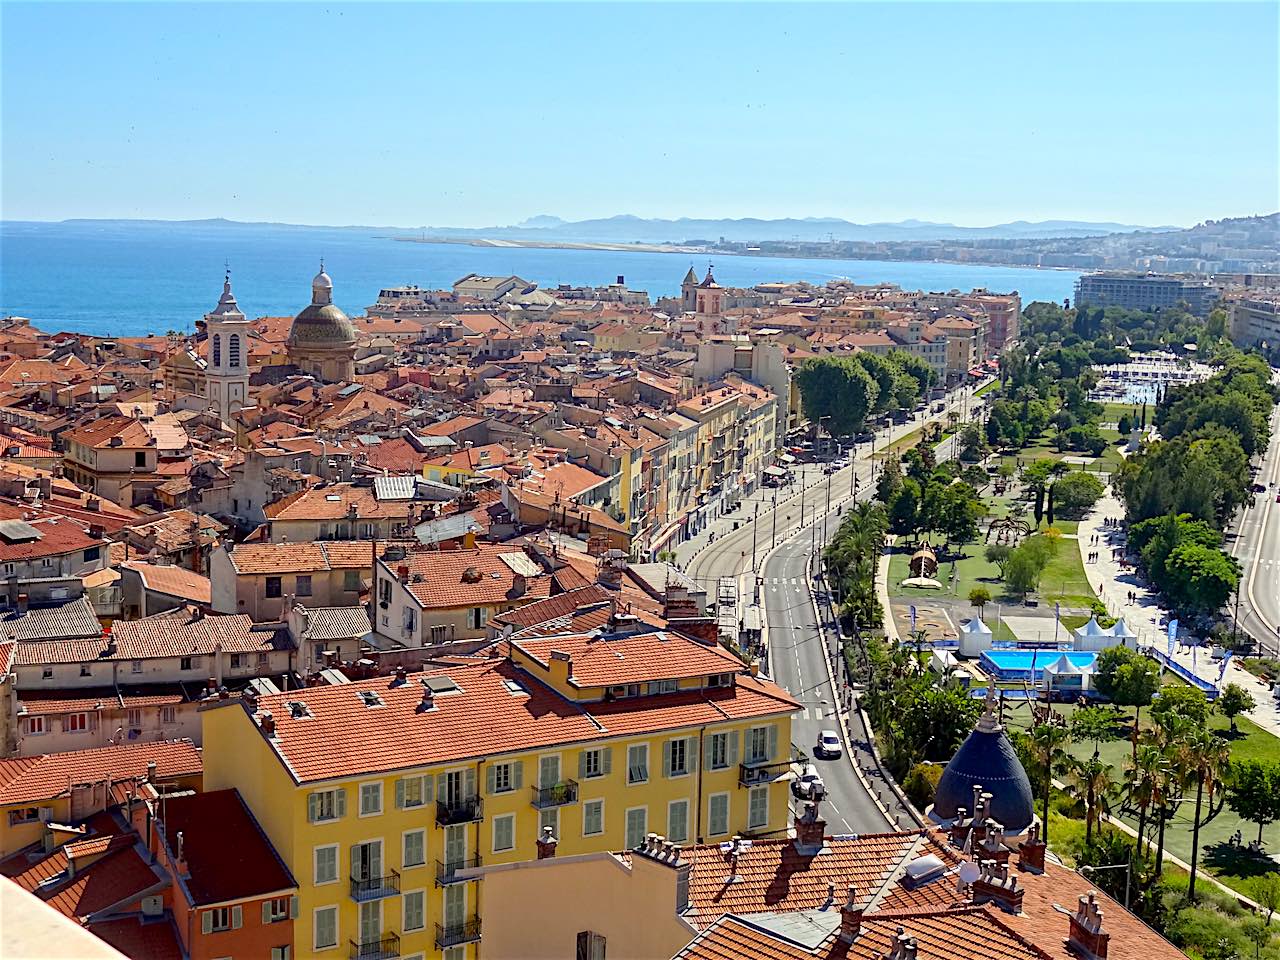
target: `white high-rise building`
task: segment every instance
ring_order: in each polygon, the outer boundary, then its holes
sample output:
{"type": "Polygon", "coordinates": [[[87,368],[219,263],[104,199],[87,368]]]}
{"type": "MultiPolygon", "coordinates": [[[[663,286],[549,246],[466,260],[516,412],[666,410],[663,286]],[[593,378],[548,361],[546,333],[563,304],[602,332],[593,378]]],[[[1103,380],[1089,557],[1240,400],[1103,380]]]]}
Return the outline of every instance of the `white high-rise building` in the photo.
{"type": "Polygon", "coordinates": [[[247,403],[249,383],[249,370],[248,359],[250,322],[239,309],[231,287],[230,276],[228,270],[221,298],[213,311],[205,315],[208,350],[206,377],[208,388],[207,396],[222,422],[227,422],[247,403]]]}

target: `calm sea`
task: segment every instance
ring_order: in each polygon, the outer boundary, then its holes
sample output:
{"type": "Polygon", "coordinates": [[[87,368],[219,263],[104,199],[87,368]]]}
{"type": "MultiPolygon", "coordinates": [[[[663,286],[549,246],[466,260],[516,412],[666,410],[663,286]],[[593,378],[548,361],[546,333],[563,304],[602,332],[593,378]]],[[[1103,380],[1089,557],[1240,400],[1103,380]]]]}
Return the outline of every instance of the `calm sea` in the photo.
{"type": "MultiPolygon", "coordinates": [[[[228,224],[173,224],[113,222],[40,223],[0,222],[0,315],[27,316],[44,329],[124,336],[193,329],[194,321],[213,307],[220,294],[224,263],[230,263],[238,303],[248,316],[293,315],[310,300],[310,281],[322,256],[335,284],[335,301],[351,315],[362,313],[382,287],[413,283],[425,288],[447,287],[464,274],[518,275],[548,288],[560,283],[600,285],[622,275],[630,288],[647,290],[652,298],[675,293],[690,264],[702,275],[709,258],[684,254],[496,247],[398,242],[370,231],[228,224]]],[[[1019,291],[1024,302],[1069,298],[1078,273],[938,263],[713,256],[717,281],[739,287],[772,280],[821,282],[844,277],[863,283],[892,281],[907,289],[944,290],[984,287],[995,292],[1019,291]]]]}

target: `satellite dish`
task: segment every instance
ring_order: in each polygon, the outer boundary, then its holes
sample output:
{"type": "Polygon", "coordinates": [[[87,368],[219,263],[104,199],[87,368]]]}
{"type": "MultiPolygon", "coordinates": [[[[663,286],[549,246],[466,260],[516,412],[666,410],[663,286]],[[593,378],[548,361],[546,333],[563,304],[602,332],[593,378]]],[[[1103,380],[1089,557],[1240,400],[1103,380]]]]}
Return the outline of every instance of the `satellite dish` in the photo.
{"type": "Polygon", "coordinates": [[[959,870],[959,876],[962,881],[967,884],[973,884],[981,875],[981,869],[976,862],[971,860],[963,863],[959,870]]]}

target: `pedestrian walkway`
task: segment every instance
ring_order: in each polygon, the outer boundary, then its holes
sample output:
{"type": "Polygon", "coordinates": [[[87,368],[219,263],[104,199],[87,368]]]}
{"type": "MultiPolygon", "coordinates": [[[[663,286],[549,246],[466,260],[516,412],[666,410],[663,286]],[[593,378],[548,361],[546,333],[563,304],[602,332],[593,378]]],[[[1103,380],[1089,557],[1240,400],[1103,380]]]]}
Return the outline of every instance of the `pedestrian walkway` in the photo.
{"type": "MultiPolygon", "coordinates": [[[[1078,527],[1078,542],[1089,581],[1111,616],[1123,619],[1128,629],[1137,636],[1139,645],[1153,647],[1162,652],[1167,651],[1168,614],[1160,605],[1157,595],[1137,568],[1133,557],[1126,560],[1127,538],[1121,523],[1124,515],[1122,504],[1109,490],[1078,527]],[[1096,554],[1096,559],[1090,563],[1090,554],[1096,554]]],[[[1222,683],[1237,683],[1253,695],[1256,707],[1246,716],[1271,734],[1280,736],[1280,710],[1267,684],[1231,661],[1222,683]]],[[[1195,647],[1189,643],[1176,645],[1172,659],[1200,679],[1217,685],[1221,662],[1211,659],[1209,646],[1195,647]]]]}

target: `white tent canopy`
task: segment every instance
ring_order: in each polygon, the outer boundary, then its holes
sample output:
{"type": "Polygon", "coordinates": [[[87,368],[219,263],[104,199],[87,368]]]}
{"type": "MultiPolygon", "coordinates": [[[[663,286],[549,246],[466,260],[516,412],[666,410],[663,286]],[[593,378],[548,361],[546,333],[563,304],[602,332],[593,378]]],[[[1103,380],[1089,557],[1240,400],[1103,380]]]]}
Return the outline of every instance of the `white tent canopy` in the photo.
{"type": "Polygon", "coordinates": [[[991,648],[993,639],[993,632],[978,616],[960,624],[959,631],[959,651],[961,656],[972,658],[979,656],[982,652],[991,648]]]}

